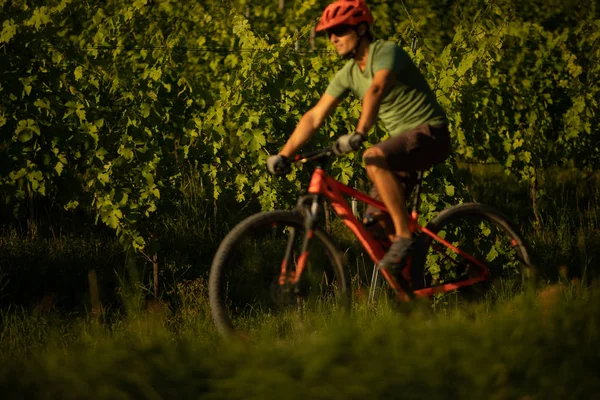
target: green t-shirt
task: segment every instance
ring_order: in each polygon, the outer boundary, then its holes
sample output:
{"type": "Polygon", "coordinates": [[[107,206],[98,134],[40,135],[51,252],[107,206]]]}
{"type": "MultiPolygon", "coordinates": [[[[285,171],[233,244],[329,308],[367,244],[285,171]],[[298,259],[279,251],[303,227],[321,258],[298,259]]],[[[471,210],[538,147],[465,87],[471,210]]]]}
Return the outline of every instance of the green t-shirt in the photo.
{"type": "Polygon", "coordinates": [[[410,130],[420,125],[427,123],[433,126],[439,126],[446,123],[445,113],[439,104],[425,79],[405,51],[394,43],[381,40],[378,40],[370,44],[366,68],[362,72],[353,59],[347,62],[343,68],[334,76],[327,89],[327,93],[337,98],[341,98],[351,91],[361,100],[371,84],[374,74],[381,69],[388,69],[396,72],[396,82],[382,100],[378,115],[391,135],[397,135],[410,130]]]}

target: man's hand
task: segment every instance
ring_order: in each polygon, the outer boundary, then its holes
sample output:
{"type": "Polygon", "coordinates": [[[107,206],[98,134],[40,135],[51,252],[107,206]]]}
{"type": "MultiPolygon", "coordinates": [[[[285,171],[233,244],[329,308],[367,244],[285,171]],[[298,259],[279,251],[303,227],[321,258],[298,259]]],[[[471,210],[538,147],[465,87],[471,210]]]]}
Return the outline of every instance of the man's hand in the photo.
{"type": "Polygon", "coordinates": [[[273,155],[267,158],[267,171],[273,175],[284,175],[290,172],[291,170],[290,162],[286,156],[280,155],[273,155]]]}
{"type": "Polygon", "coordinates": [[[364,135],[357,132],[350,134],[346,134],[339,137],[335,143],[332,148],[334,154],[339,155],[347,154],[351,152],[359,149],[362,143],[365,139],[364,135]]]}

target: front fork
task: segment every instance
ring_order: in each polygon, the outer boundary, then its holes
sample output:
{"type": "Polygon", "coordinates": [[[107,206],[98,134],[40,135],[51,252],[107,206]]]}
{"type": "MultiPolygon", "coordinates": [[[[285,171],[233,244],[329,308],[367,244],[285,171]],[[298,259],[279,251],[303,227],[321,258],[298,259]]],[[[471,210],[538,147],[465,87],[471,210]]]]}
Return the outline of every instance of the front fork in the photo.
{"type": "Polygon", "coordinates": [[[301,250],[296,265],[295,271],[290,271],[293,261],[294,246],[296,239],[297,231],[293,226],[290,230],[285,256],[282,262],[279,280],[280,285],[290,284],[296,289],[298,289],[298,284],[306,267],[309,254],[310,254],[310,247],[317,221],[317,216],[319,211],[320,195],[309,195],[303,196],[298,200],[297,207],[303,212],[304,218],[304,222],[306,233],[303,238],[301,250]]]}

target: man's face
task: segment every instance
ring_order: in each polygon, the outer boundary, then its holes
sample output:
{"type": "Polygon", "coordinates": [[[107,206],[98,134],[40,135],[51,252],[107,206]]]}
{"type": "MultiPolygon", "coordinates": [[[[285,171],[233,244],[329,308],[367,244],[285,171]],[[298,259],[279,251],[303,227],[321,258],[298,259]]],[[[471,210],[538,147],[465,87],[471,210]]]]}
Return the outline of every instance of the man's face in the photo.
{"type": "Polygon", "coordinates": [[[359,38],[357,33],[355,29],[351,26],[347,25],[342,25],[326,30],[330,40],[335,47],[338,54],[343,57],[350,53],[356,46],[358,42],[359,38]]]}

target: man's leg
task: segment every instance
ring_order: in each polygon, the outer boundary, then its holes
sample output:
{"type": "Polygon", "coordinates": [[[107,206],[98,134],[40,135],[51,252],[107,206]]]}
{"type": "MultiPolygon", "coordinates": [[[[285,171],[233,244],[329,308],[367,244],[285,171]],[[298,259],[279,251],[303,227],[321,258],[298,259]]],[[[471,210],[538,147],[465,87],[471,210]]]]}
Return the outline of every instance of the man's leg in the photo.
{"type": "Polygon", "coordinates": [[[394,224],[396,237],[393,238],[391,246],[379,263],[379,268],[390,269],[396,274],[401,271],[414,248],[406,204],[407,193],[403,184],[398,181],[398,172],[411,174],[407,171],[421,171],[429,168],[433,165],[442,161],[448,156],[450,149],[449,133],[446,127],[433,128],[425,124],[412,130],[379,143],[365,151],[363,155],[369,177],[374,184],[381,199],[388,209],[394,224]]]}
{"type": "Polygon", "coordinates": [[[368,162],[366,166],[367,173],[370,179],[374,184],[382,201],[386,206],[392,219],[396,238],[401,238],[412,239],[412,234],[409,227],[409,217],[406,208],[406,200],[403,186],[399,184],[397,175],[389,169],[389,166],[385,160],[385,155],[382,150],[376,147],[372,147],[365,151],[363,157],[369,160],[377,160],[377,162],[368,162]]]}
{"type": "MultiPolygon", "coordinates": [[[[363,156],[365,160],[367,172],[371,181],[373,182],[380,198],[388,210],[393,222],[395,232],[394,236],[390,238],[391,244],[387,252],[379,262],[378,267],[389,270],[398,277],[413,248],[412,234],[410,230],[408,214],[406,210],[405,190],[403,186],[399,184],[397,175],[389,169],[385,154],[379,147],[372,147],[364,152],[363,156]]],[[[403,280],[410,279],[404,275],[403,280]]]]}

